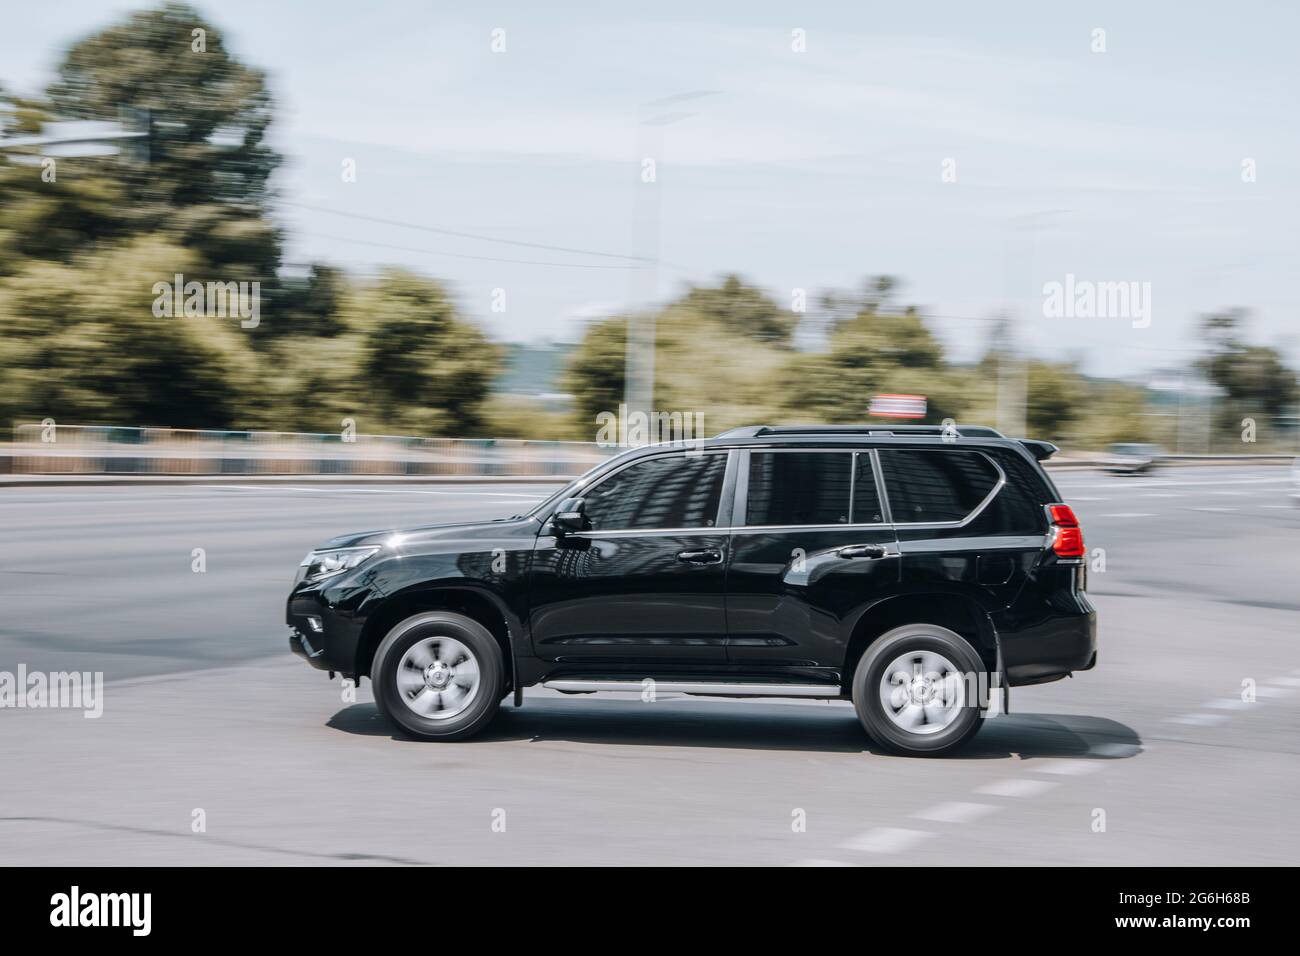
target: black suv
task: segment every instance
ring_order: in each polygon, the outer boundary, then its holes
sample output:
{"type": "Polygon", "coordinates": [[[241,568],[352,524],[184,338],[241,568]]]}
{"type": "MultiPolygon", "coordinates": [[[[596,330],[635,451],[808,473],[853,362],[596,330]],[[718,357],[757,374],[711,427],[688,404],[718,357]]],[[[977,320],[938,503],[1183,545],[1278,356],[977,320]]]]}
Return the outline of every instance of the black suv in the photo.
{"type": "Polygon", "coordinates": [[[286,609],[292,650],[318,669],[372,679],[376,704],[393,721],[418,738],[466,738],[487,724],[504,698],[534,684],[572,693],[624,690],[716,696],[851,699],[870,737],[894,752],[937,755],[970,739],[990,709],[1006,708],[1006,687],[1052,681],[1095,665],[1095,613],[1087,598],[1082,530],[1039,463],[1057,449],[1046,442],[1008,439],[985,427],[755,427],[740,428],[692,445],[651,445],[612,457],[526,514],[489,522],[356,534],[333,539],[304,559],[286,609]]]}

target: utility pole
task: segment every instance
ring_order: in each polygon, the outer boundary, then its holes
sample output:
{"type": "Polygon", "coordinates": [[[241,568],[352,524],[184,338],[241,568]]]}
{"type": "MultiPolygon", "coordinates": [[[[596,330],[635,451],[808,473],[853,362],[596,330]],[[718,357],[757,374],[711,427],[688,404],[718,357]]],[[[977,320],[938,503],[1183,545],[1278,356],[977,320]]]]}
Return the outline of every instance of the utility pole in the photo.
{"type": "Polygon", "coordinates": [[[658,277],[662,228],[662,184],[660,177],[664,148],[663,128],[695,114],[674,109],[680,104],[712,95],[712,91],[695,91],[644,103],[638,109],[638,190],[633,212],[633,231],[637,238],[636,251],[645,264],[632,271],[625,352],[625,403],[628,416],[638,411],[648,415],[653,412],[654,392],[656,327],[655,309],[658,295],[658,277]]]}

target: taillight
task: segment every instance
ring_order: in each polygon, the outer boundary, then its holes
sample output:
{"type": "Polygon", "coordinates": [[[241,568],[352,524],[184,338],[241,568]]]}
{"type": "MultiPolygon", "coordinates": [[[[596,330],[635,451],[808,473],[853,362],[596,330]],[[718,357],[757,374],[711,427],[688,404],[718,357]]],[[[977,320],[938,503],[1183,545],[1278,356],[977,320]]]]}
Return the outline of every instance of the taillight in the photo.
{"type": "Polygon", "coordinates": [[[1054,504],[1048,506],[1054,534],[1051,546],[1054,553],[1059,557],[1079,558],[1086,554],[1082,530],[1070,506],[1063,504],[1054,504]]]}

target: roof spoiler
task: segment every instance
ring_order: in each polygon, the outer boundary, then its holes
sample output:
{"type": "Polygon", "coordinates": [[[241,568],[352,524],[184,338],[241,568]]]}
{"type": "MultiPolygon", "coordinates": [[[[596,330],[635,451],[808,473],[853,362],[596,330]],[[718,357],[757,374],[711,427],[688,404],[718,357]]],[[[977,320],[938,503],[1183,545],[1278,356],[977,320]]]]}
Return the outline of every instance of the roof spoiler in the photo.
{"type": "Polygon", "coordinates": [[[1057,446],[1047,441],[1026,439],[1019,439],[1020,443],[1040,462],[1048,459],[1060,450],[1057,446]]]}

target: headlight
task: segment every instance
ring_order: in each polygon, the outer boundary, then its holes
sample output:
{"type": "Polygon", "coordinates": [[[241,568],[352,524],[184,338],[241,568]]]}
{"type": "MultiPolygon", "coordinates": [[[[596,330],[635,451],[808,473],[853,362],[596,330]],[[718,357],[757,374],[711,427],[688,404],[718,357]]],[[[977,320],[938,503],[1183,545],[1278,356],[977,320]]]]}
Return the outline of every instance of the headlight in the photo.
{"type": "Polygon", "coordinates": [[[380,550],[377,546],[312,551],[304,558],[300,566],[303,570],[301,580],[310,583],[319,581],[353,568],[380,550]]]}

